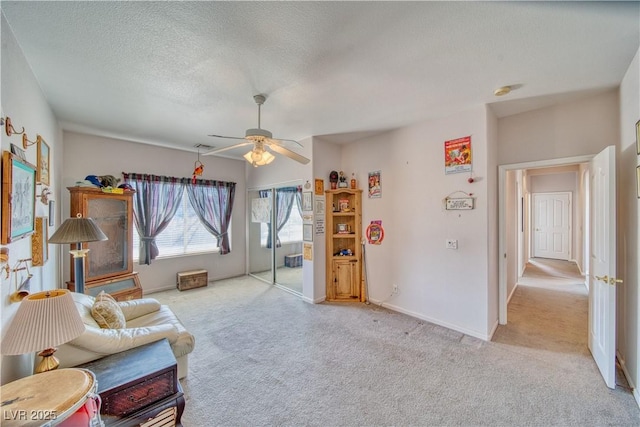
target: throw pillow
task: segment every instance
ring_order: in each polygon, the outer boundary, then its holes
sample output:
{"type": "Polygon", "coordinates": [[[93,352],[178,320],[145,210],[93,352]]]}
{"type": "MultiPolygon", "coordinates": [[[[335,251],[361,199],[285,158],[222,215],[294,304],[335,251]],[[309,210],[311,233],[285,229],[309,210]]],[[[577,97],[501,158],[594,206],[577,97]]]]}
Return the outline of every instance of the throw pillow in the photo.
{"type": "Polygon", "coordinates": [[[96,298],[91,310],[92,315],[101,328],[116,329],[126,328],[126,321],[123,312],[115,299],[103,291],[101,291],[96,298]]]}

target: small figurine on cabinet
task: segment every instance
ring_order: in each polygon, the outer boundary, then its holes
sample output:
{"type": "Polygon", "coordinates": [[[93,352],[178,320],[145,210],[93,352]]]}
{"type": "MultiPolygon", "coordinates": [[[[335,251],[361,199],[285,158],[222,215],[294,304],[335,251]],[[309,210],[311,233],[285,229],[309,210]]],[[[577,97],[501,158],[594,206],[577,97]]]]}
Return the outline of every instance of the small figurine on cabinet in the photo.
{"type": "Polygon", "coordinates": [[[337,170],[336,172],[335,170],[330,172],[329,180],[331,185],[331,189],[336,189],[339,176],[337,170]]]}
{"type": "Polygon", "coordinates": [[[357,185],[355,175],[355,173],[352,173],[352,176],[350,182],[350,188],[352,189],[356,189],[357,185]]]}
{"type": "Polygon", "coordinates": [[[343,171],[340,171],[339,174],[339,182],[338,187],[341,188],[347,188],[348,186],[346,180],[346,178],[343,171]]]}

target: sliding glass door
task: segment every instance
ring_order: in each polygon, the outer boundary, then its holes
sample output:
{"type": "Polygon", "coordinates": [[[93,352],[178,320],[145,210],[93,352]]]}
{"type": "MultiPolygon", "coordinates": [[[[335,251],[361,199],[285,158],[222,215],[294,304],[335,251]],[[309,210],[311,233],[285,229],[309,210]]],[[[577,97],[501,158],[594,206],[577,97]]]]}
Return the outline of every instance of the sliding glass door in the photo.
{"type": "Polygon", "coordinates": [[[297,293],[302,294],[302,224],[301,185],[289,185],[269,189],[249,191],[248,194],[251,205],[251,211],[249,229],[249,272],[254,276],[267,282],[297,293]]]}

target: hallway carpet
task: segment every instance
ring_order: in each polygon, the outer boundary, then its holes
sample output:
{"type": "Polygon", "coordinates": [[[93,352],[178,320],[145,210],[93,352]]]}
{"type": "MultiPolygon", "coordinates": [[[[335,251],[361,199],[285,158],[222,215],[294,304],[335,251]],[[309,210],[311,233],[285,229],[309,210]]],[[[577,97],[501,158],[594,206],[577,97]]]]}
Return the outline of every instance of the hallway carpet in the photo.
{"type": "Polygon", "coordinates": [[[559,344],[540,349],[510,331],[499,331],[496,342],[488,342],[373,305],[346,303],[309,304],[289,293],[247,276],[210,283],[208,287],[181,292],[167,291],[149,295],[171,306],[186,326],[196,337],[196,347],[190,358],[189,376],[182,381],[187,401],[182,423],[189,427],[210,426],[458,426],[553,425],[564,426],[639,425],[640,411],[631,394],[625,389],[608,390],[590,357],[561,332],[554,340],[559,344]]]}

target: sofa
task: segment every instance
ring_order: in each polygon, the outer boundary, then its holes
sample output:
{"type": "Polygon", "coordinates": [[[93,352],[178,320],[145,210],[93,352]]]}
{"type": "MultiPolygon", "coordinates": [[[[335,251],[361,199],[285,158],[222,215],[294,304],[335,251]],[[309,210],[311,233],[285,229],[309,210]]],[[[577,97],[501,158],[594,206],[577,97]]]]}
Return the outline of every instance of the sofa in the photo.
{"type": "Polygon", "coordinates": [[[187,331],[178,318],[167,305],[162,305],[152,297],[126,301],[114,302],[120,309],[126,323],[123,328],[112,329],[101,327],[92,314],[92,309],[96,301],[96,297],[73,292],[72,296],[86,329],[80,336],[69,342],[58,347],[56,356],[60,361],[60,368],[72,367],[139,346],[167,338],[177,361],[178,378],[185,378],[188,372],[188,356],[195,347],[195,337],[187,331]]]}

